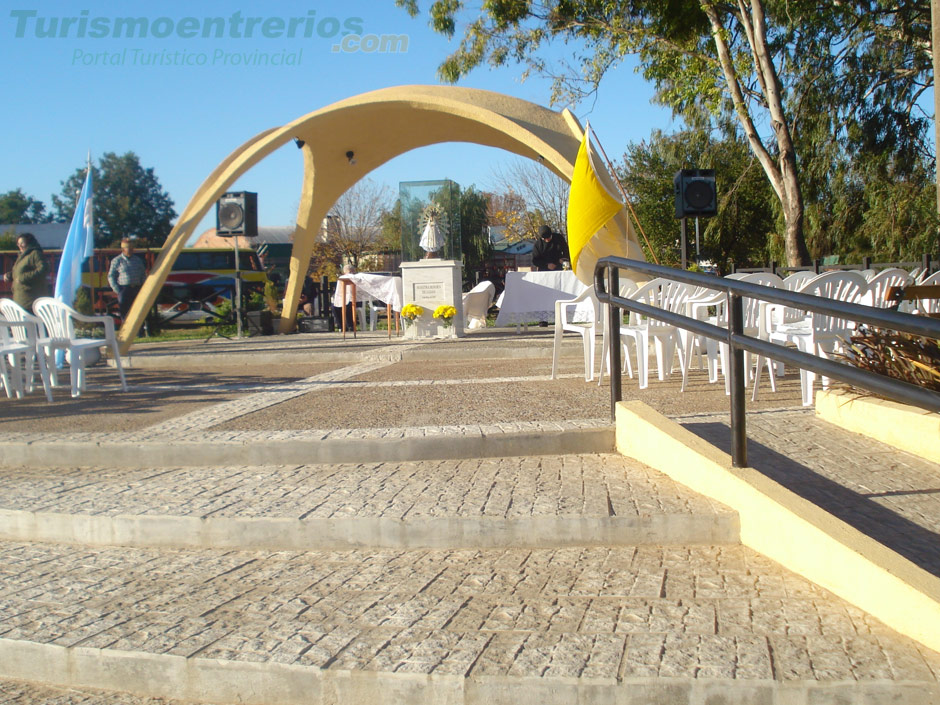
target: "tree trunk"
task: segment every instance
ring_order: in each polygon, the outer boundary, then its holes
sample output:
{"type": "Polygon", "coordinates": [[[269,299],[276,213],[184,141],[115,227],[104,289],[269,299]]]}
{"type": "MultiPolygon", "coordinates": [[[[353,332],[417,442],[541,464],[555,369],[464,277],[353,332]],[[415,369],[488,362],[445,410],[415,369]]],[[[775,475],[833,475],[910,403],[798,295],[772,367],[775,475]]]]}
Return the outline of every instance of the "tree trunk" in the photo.
{"type": "Polygon", "coordinates": [[[772,155],[763,143],[755,125],[741,86],[738,71],[725,38],[725,29],[718,9],[712,0],[702,0],[702,6],[710,22],[720,64],[740,123],[751,148],[765,172],[781,204],[785,222],[784,242],[788,266],[809,265],[809,255],[803,232],[803,200],[797,176],[796,157],[783,104],[782,89],[772,55],[768,48],[762,0],[742,0],[738,0],[738,18],[752,53],[755,72],[764,97],[777,144],[777,156],[772,155]]]}

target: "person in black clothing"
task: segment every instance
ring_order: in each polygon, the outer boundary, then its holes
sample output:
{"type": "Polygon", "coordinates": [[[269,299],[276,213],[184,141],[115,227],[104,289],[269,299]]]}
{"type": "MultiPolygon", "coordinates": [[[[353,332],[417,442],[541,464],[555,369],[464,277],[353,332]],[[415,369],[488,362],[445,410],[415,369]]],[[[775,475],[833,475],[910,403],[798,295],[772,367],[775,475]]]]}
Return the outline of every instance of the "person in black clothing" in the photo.
{"type": "Polygon", "coordinates": [[[300,302],[301,309],[306,316],[313,316],[316,310],[320,291],[319,283],[315,282],[312,274],[309,274],[305,279],[303,284],[300,302]]]}
{"type": "Polygon", "coordinates": [[[558,233],[554,233],[548,225],[542,225],[539,230],[539,236],[533,249],[532,262],[538,271],[554,271],[562,269],[562,260],[567,260],[569,256],[567,243],[564,237],[558,233]]]}

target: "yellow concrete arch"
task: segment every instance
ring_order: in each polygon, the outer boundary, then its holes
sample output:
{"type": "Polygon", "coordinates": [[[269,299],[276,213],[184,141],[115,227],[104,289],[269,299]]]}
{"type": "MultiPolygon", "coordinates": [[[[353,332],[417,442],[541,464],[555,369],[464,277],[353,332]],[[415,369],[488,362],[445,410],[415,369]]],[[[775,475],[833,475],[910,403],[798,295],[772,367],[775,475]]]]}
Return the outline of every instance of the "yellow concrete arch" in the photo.
{"type": "MultiPolygon", "coordinates": [[[[498,148],[538,161],[569,183],[583,130],[569,110],[558,112],[511,96],[470,88],[420,85],[387,88],[355,96],[313,112],[283,126],[262,132],[236,149],[204,181],[185,208],[168,237],[161,253],[119,333],[122,353],[126,353],[162,287],[175,260],[196,227],[217,201],[247,170],[296,137],[303,141],[304,177],[293,242],[289,277],[279,331],[287,332],[293,329],[301,288],[320,224],[338,198],[361,178],[393,158],[417,148],[445,142],[465,142],[498,148]],[[350,164],[346,152],[355,152],[355,164],[350,164]]],[[[641,251],[623,210],[607,227],[621,247],[611,255],[642,257],[641,251]]],[[[615,191],[608,173],[599,176],[615,191]]]]}

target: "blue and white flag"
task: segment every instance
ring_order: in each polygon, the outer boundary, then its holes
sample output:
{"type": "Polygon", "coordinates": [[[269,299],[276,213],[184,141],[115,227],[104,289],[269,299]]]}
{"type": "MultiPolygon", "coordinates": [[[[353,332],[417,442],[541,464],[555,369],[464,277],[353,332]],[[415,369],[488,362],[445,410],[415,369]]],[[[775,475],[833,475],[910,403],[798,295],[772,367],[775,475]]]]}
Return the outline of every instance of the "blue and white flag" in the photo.
{"type": "Polygon", "coordinates": [[[92,178],[92,171],[89,159],[86,179],[80,194],[62,253],[55,284],[54,297],[70,306],[73,305],[77,289],[81,284],[81,267],[83,262],[94,253],[94,244],[92,178]]]}

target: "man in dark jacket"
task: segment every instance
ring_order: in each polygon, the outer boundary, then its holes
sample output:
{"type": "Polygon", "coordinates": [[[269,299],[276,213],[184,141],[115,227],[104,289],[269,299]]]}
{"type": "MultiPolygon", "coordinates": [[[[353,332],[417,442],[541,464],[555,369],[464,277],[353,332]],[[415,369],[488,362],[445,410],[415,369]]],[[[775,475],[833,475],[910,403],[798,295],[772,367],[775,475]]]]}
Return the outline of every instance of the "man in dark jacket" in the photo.
{"type": "Polygon", "coordinates": [[[554,271],[562,269],[562,261],[569,258],[568,248],[565,238],[560,234],[553,232],[549,226],[541,225],[539,232],[539,236],[533,249],[532,262],[538,271],[554,271]]]}

